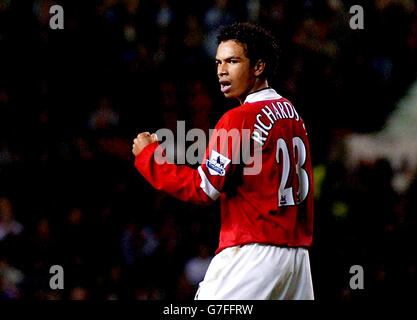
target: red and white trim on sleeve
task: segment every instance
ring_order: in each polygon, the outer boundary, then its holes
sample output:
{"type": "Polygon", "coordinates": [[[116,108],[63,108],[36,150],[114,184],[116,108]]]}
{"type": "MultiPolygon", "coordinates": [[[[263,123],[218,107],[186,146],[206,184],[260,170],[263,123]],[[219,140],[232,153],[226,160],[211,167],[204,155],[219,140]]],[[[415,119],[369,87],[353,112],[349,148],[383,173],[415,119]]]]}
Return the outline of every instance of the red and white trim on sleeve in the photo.
{"type": "Polygon", "coordinates": [[[200,187],[212,200],[216,200],[219,197],[221,193],[211,184],[206,175],[200,165],[198,168],[198,172],[201,178],[201,182],[200,187]]]}

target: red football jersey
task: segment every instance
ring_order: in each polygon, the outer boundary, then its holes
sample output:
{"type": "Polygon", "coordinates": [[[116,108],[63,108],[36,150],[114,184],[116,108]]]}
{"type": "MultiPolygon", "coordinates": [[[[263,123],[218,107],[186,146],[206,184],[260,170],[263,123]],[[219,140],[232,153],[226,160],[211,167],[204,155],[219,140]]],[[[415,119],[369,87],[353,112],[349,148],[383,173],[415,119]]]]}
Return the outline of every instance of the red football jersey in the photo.
{"type": "Polygon", "coordinates": [[[292,104],[269,87],[248,95],[243,105],[228,111],[218,122],[210,139],[203,162],[196,170],[184,165],[178,165],[166,163],[160,164],[156,159],[163,156],[163,151],[157,142],[147,146],[135,159],[135,167],[156,189],[162,190],[179,199],[199,204],[208,204],[220,197],[221,203],[221,225],[219,246],[216,253],[227,247],[252,243],[260,243],[293,247],[301,246],[308,247],[312,244],[313,222],[313,176],[308,138],[304,123],[292,104]]]}

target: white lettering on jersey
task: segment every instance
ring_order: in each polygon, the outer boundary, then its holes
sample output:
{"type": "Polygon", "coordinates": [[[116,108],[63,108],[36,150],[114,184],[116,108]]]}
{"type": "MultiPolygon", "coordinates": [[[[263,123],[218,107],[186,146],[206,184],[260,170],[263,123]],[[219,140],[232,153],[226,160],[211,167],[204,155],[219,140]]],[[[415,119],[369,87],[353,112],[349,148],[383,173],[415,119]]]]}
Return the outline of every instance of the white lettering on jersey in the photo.
{"type": "Polygon", "coordinates": [[[254,129],[252,133],[251,138],[259,143],[263,146],[270,131],[275,123],[281,119],[294,119],[299,122],[300,118],[294,107],[288,102],[283,102],[284,106],[281,102],[276,102],[276,105],[272,101],[271,105],[275,112],[272,111],[270,106],[266,105],[261,109],[262,113],[258,113],[256,116],[256,122],[254,125],[254,129]],[[265,116],[269,121],[269,125],[261,120],[261,116],[265,116]],[[285,112],[284,107],[286,110],[285,112]]]}

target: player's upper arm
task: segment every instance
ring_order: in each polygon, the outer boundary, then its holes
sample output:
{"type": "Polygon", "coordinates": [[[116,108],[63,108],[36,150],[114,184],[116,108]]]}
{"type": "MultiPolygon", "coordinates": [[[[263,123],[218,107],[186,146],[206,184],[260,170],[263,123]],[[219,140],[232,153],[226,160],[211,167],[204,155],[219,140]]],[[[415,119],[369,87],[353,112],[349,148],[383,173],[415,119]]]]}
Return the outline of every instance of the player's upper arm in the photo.
{"type": "Polygon", "coordinates": [[[231,110],[222,117],[217,124],[210,138],[206,153],[202,163],[198,170],[202,181],[202,188],[206,193],[210,197],[214,200],[218,198],[223,190],[226,179],[232,174],[241,161],[242,130],[243,122],[239,112],[231,110]]]}

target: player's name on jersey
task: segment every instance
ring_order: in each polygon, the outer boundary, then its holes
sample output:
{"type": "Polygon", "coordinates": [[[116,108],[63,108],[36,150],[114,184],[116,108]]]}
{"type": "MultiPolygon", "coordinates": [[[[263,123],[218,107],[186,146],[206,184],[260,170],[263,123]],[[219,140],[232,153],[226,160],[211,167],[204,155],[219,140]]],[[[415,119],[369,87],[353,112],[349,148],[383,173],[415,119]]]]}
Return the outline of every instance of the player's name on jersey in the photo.
{"type": "Polygon", "coordinates": [[[267,139],[269,132],[273,127],[276,122],[282,119],[294,119],[297,121],[301,120],[299,116],[292,104],[286,101],[281,102],[271,102],[263,107],[261,110],[261,113],[256,114],[256,122],[254,125],[254,129],[252,133],[251,138],[255,141],[263,145],[267,139]]]}

